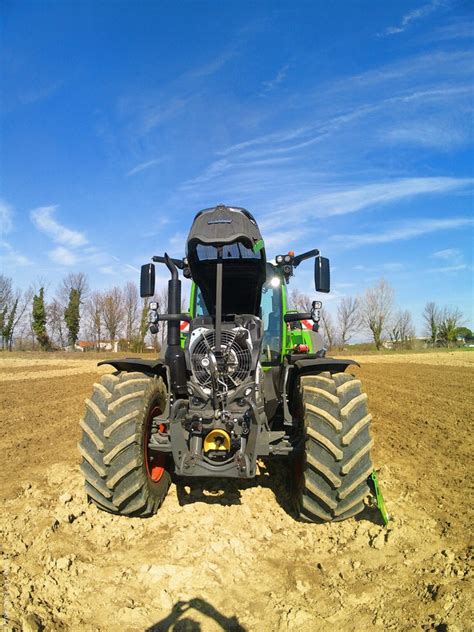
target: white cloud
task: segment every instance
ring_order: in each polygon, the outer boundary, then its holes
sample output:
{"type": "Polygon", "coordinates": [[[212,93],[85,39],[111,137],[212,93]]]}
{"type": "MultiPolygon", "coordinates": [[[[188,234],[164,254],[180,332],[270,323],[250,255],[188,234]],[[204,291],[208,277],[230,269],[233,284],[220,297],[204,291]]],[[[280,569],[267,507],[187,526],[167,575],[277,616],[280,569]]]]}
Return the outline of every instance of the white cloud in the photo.
{"type": "Polygon", "coordinates": [[[346,248],[350,248],[374,244],[389,243],[395,241],[411,239],[442,230],[449,230],[461,228],[474,225],[474,219],[463,217],[458,218],[444,219],[423,219],[402,223],[397,226],[371,233],[335,235],[330,238],[333,241],[338,242],[346,248]]]}
{"type": "Polygon", "coordinates": [[[451,259],[460,257],[462,254],[460,250],[456,248],[449,248],[447,249],[442,250],[432,253],[432,257],[444,260],[451,260],[451,259]]]}
{"type": "Polygon", "coordinates": [[[8,233],[12,230],[13,226],[13,222],[12,218],[13,214],[13,210],[11,206],[3,200],[0,200],[0,234],[4,234],[8,233]]]}
{"type": "Polygon", "coordinates": [[[276,87],[286,78],[287,72],[289,68],[289,64],[285,64],[285,65],[281,67],[277,74],[273,79],[269,80],[263,82],[263,87],[266,92],[273,90],[276,87]]]}
{"type": "Polygon", "coordinates": [[[417,120],[411,123],[408,122],[381,133],[381,138],[391,144],[410,145],[420,146],[430,148],[452,148],[464,144],[468,139],[470,134],[470,130],[457,125],[450,125],[445,121],[440,121],[433,118],[432,120],[424,121],[417,120]]]}
{"type": "Polygon", "coordinates": [[[4,252],[0,256],[0,261],[3,266],[12,266],[14,267],[19,266],[23,267],[32,265],[32,262],[25,256],[16,251],[11,244],[1,239],[0,243],[0,247],[4,252]]]}
{"type": "Polygon", "coordinates": [[[147,169],[152,166],[162,162],[162,158],[156,158],[145,162],[141,163],[136,166],[129,171],[126,175],[131,176],[142,171],[147,169]]]}
{"type": "Polygon", "coordinates": [[[30,216],[37,229],[44,233],[56,242],[71,247],[78,247],[87,244],[88,242],[84,234],[78,231],[72,230],[60,224],[53,216],[58,206],[47,206],[38,208],[31,211],[30,216]]]}
{"type": "Polygon", "coordinates": [[[441,0],[432,0],[432,1],[417,8],[410,11],[402,17],[401,23],[397,26],[388,27],[382,32],[386,35],[392,35],[401,33],[405,31],[411,23],[422,19],[428,16],[446,3],[441,0]]]}
{"type": "Polygon", "coordinates": [[[439,194],[461,188],[474,182],[473,178],[432,177],[427,178],[422,177],[418,178],[407,178],[383,183],[369,184],[347,190],[315,196],[312,203],[316,203],[316,216],[328,216],[344,214],[355,212],[368,207],[400,200],[400,199],[422,194],[439,194]]]}
{"type": "Polygon", "coordinates": [[[114,274],[114,268],[111,266],[101,266],[97,269],[103,274],[110,275],[114,274]]]}
{"type": "Polygon", "coordinates": [[[397,272],[403,270],[405,266],[402,263],[398,262],[387,262],[383,264],[382,265],[382,269],[387,271],[390,272],[397,272]]]}
{"type": "Polygon", "coordinates": [[[236,51],[232,49],[229,49],[208,62],[185,73],[184,78],[200,78],[212,75],[216,73],[228,63],[232,59],[237,55],[236,51]]]}
{"type": "Polygon", "coordinates": [[[474,178],[432,177],[421,177],[417,178],[406,178],[384,182],[362,185],[348,189],[310,195],[306,199],[287,206],[280,211],[269,218],[273,223],[285,221],[288,214],[305,213],[307,217],[324,217],[348,214],[362,210],[366,208],[398,201],[402,199],[424,194],[441,194],[451,191],[464,188],[474,182],[474,178]]]}
{"type": "Polygon", "coordinates": [[[276,144],[285,142],[301,136],[306,132],[311,130],[315,126],[305,126],[296,129],[283,132],[277,132],[256,137],[255,138],[232,145],[218,152],[218,154],[223,155],[234,154],[239,151],[258,145],[274,143],[276,144]]]}
{"type": "Polygon", "coordinates": [[[78,261],[77,255],[68,249],[62,246],[60,246],[49,252],[49,257],[53,262],[63,266],[71,266],[75,265],[78,261]]]}
{"type": "Polygon", "coordinates": [[[135,266],[134,266],[130,264],[125,264],[125,268],[130,271],[132,271],[135,273],[140,273],[140,269],[135,266]]]}
{"type": "Polygon", "coordinates": [[[268,250],[276,250],[283,247],[288,247],[289,243],[289,239],[291,239],[291,235],[289,235],[288,231],[285,230],[283,231],[267,232],[264,236],[264,242],[267,253],[268,256],[268,250]]]}
{"type": "Polygon", "coordinates": [[[457,248],[448,248],[432,253],[432,257],[445,263],[447,267],[436,269],[442,272],[449,272],[453,270],[465,269],[466,267],[463,254],[461,250],[457,248]]]}
{"type": "Polygon", "coordinates": [[[429,269],[428,272],[439,273],[445,273],[456,272],[464,270],[465,270],[469,267],[465,264],[457,264],[459,265],[455,265],[449,266],[429,269]]]}
{"type": "Polygon", "coordinates": [[[185,247],[187,238],[187,234],[183,232],[177,232],[169,238],[167,250],[169,254],[174,256],[178,255],[180,256],[184,256],[185,247]]]}

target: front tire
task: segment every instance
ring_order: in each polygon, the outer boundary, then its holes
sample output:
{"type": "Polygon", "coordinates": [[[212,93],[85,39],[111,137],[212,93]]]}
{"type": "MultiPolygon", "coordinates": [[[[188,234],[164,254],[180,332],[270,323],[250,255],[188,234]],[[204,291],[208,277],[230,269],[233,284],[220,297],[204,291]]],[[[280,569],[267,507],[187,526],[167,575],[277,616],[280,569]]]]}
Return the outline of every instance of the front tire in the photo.
{"type": "Polygon", "coordinates": [[[361,391],[361,381],[349,374],[325,372],[317,375],[303,376],[300,380],[300,396],[303,410],[304,426],[304,449],[298,463],[296,494],[297,507],[300,518],[305,521],[312,522],[340,521],[360,513],[364,508],[364,499],[370,492],[367,480],[373,469],[370,452],[373,444],[369,431],[371,417],[367,409],[367,395],[361,391]]]}
{"type": "Polygon", "coordinates": [[[138,372],[121,373],[104,375],[99,383],[94,384],[92,396],[86,400],[86,412],[80,423],[83,432],[78,448],[82,457],[81,470],[85,480],[85,487],[88,498],[100,508],[115,514],[146,517],[154,514],[160,507],[168,490],[171,480],[168,457],[164,454],[150,453],[148,446],[152,419],[163,411],[166,403],[166,388],[161,378],[138,372]]]}

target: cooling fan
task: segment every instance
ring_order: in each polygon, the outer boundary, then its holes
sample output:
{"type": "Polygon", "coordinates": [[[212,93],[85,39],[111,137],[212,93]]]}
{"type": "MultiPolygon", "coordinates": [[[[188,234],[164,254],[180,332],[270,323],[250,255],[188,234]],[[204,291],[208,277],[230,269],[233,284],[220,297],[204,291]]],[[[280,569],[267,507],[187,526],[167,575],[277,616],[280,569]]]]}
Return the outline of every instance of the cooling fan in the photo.
{"type": "MultiPolygon", "coordinates": [[[[228,388],[234,388],[240,385],[250,374],[252,358],[248,340],[248,332],[240,327],[228,330],[222,330],[221,337],[221,358],[218,363],[219,379],[225,383],[228,388]]],[[[201,328],[193,332],[189,350],[193,374],[198,383],[203,387],[210,387],[212,380],[212,367],[216,365],[216,353],[215,330],[201,328]]]]}

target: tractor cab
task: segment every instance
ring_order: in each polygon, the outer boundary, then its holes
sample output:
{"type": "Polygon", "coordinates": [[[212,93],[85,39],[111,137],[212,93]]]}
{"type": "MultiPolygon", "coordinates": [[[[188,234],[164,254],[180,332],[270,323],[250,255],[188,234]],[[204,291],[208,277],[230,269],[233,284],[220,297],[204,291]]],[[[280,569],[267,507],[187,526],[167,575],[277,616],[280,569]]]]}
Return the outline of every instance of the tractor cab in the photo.
{"type": "MultiPolygon", "coordinates": [[[[287,323],[284,319],[285,315],[298,315],[297,310],[288,308],[287,288],[284,275],[278,266],[266,262],[266,276],[261,291],[259,316],[263,324],[263,334],[260,361],[264,370],[272,366],[279,366],[284,355],[293,351],[301,345],[310,353],[316,350],[315,338],[312,334],[313,322],[306,320],[287,323]]],[[[189,313],[191,319],[210,315],[201,289],[193,282],[191,287],[189,313]]],[[[182,346],[184,347],[189,327],[187,322],[182,322],[182,346]]]]}

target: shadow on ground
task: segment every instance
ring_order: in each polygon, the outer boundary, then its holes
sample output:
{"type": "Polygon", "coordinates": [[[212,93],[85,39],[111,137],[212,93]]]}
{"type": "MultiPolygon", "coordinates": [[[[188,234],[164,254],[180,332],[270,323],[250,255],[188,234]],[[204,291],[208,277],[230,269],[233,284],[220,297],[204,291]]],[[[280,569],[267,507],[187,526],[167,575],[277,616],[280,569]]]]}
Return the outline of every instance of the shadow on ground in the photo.
{"type": "Polygon", "coordinates": [[[259,472],[254,479],[236,479],[177,477],[175,481],[179,505],[203,502],[208,504],[237,505],[242,505],[242,490],[258,487],[270,489],[273,493],[277,502],[292,519],[296,520],[297,516],[293,505],[292,496],[293,475],[290,460],[283,458],[274,457],[263,461],[259,461],[259,472]]]}
{"type": "Polygon", "coordinates": [[[200,632],[205,630],[206,626],[203,627],[200,622],[196,620],[196,613],[203,615],[208,619],[215,621],[225,632],[246,632],[246,628],[239,624],[238,619],[234,616],[228,617],[219,612],[216,608],[201,598],[194,598],[188,601],[178,601],[167,616],[148,628],[145,632],[200,632]]]}
{"type": "MultiPolygon", "coordinates": [[[[232,505],[242,505],[242,490],[258,487],[270,489],[273,493],[278,504],[294,521],[299,521],[293,499],[294,493],[294,484],[293,463],[291,459],[272,457],[274,458],[259,461],[259,473],[254,479],[240,479],[177,477],[175,479],[178,501],[181,506],[198,502],[209,504],[232,505]]],[[[368,506],[354,518],[358,521],[366,521],[380,526],[384,524],[378,509],[371,498],[368,506]]]]}

